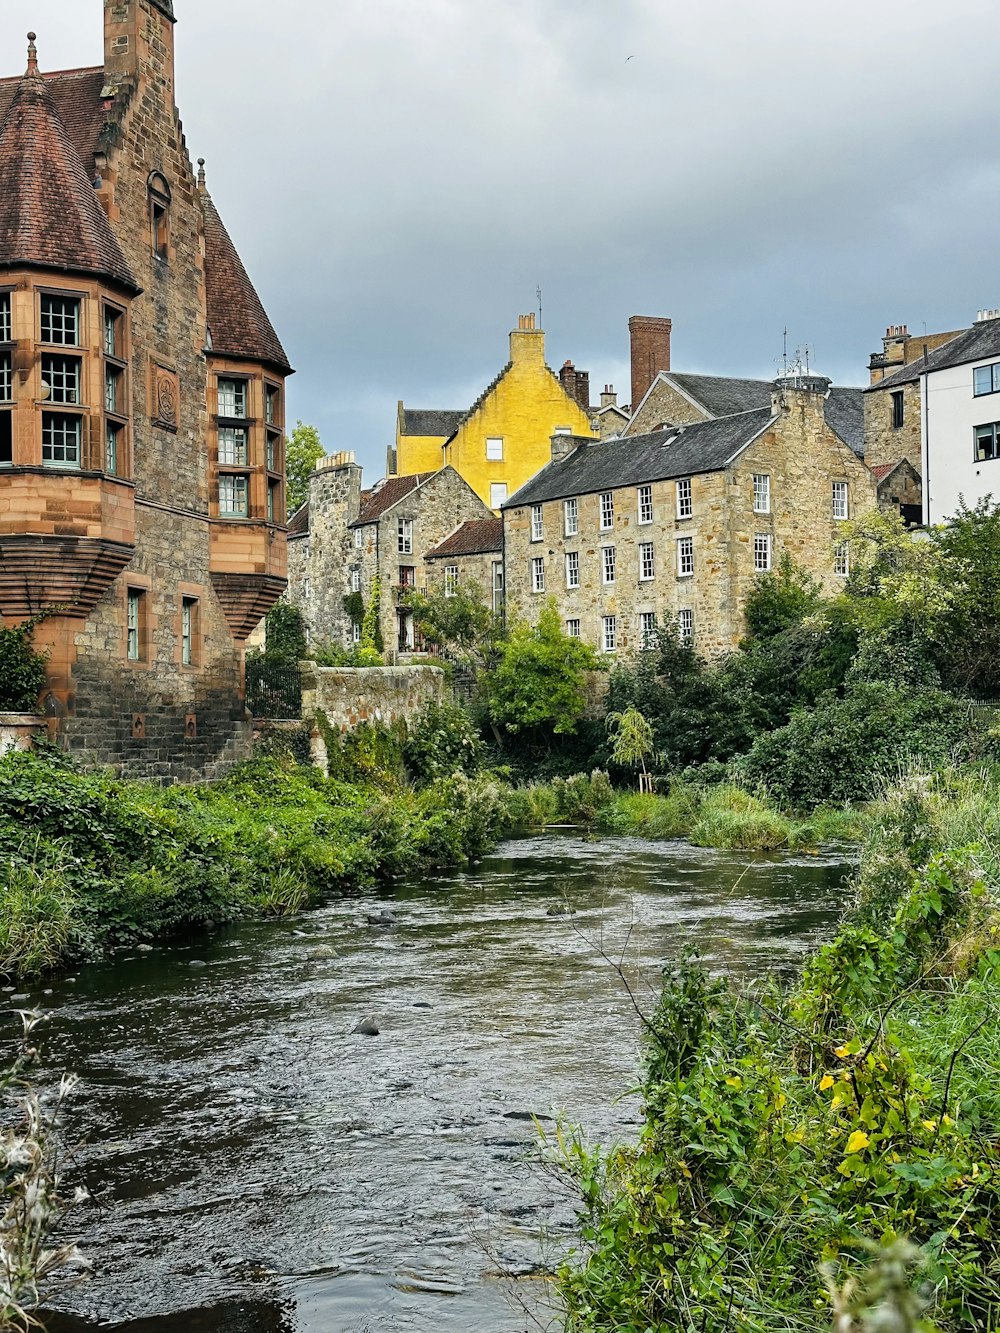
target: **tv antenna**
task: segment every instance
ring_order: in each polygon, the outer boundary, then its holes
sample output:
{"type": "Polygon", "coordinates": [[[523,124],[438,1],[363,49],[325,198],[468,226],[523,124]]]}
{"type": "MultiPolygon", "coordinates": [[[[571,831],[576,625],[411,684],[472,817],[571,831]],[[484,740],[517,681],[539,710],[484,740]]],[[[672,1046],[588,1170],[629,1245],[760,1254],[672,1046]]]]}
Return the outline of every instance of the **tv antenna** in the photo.
{"type": "Polygon", "coordinates": [[[542,289],[539,283],[536,287],[536,295],[538,303],[538,319],[539,329],[543,328],[542,309],[542,289]]]}

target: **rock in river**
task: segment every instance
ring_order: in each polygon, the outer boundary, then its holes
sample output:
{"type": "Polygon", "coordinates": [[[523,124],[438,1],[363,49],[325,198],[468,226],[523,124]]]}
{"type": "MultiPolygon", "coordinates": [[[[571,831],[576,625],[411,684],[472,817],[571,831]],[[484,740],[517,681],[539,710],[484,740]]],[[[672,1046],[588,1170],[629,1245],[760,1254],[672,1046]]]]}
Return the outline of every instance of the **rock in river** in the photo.
{"type": "Polygon", "coordinates": [[[380,1030],[374,1018],[369,1017],[360,1021],[353,1030],[354,1033],[367,1036],[376,1036],[380,1035],[380,1030]]]}

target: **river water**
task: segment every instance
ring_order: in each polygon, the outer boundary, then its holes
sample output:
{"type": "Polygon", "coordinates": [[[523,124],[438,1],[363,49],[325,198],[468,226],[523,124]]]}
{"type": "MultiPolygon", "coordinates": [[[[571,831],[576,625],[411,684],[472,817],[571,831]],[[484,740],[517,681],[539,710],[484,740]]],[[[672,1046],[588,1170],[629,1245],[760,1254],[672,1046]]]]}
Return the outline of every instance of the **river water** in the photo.
{"type": "Polygon", "coordinates": [[[76,1070],[83,1080],[68,1115],[71,1136],[81,1144],[73,1174],[91,1187],[97,1201],[74,1214],[74,1226],[96,1274],[51,1321],[51,1333],[113,1328],[134,1333],[366,1333],[394,1329],[431,1333],[514,1333],[556,1322],[542,1272],[572,1244],[573,1199],[536,1161],[533,1115],[563,1115],[606,1144],[637,1132],[638,1021],[629,995],[608,959],[620,960],[639,1004],[651,1007],[661,966],[687,943],[696,944],[713,967],[748,976],[791,965],[829,932],[844,902],[845,856],[756,857],[625,838],[591,841],[555,832],[506,844],[480,865],[321,909],[290,922],[245,924],[191,943],[125,953],[31,998],[51,1012],[43,1043],[48,1071],[76,1070]],[[388,906],[398,922],[385,928],[367,921],[388,906]],[[352,1032],[367,1017],[375,1018],[380,1036],[352,1032]]]}

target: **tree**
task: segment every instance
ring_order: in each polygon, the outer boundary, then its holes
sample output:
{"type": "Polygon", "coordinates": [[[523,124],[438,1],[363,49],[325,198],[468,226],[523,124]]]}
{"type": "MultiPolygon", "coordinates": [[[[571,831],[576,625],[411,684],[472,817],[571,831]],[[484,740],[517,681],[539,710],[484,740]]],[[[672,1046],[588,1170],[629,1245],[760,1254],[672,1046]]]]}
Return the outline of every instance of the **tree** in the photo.
{"type": "Polygon", "coordinates": [[[480,668],[495,658],[498,642],[502,635],[502,622],[484,601],[478,584],[458,584],[454,592],[446,595],[443,589],[435,588],[425,593],[413,591],[407,594],[407,604],[413,609],[415,624],[426,641],[449,652],[451,656],[480,668]]]}
{"type": "Polygon", "coordinates": [[[951,599],[941,618],[941,633],[936,636],[935,655],[945,686],[979,695],[992,697],[1000,694],[1000,507],[990,494],[982,499],[971,509],[962,501],[949,526],[935,534],[934,544],[944,561],[943,575],[951,592],[951,599]]]}
{"type": "Polygon", "coordinates": [[[752,639],[763,640],[772,638],[777,634],[798,624],[817,607],[820,599],[820,587],[806,570],[796,564],[788,553],[784,551],[775,571],[763,574],[758,578],[747,600],[745,615],[748,632],[752,639]]]}
{"type": "Polygon", "coordinates": [[[567,735],[574,733],[586,710],[585,678],[588,672],[598,670],[600,663],[593,649],[581,641],[563,634],[556,604],[550,600],[541,612],[537,626],[516,622],[510,626],[507,640],[500,646],[496,667],[485,679],[489,717],[495,726],[512,735],[526,735],[541,739],[548,733],[567,735]]]}
{"type": "Polygon", "coordinates": [[[653,727],[638,709],[630,707],[622,711],[609,713],[606,718],[607,729],[612,738],[611,759],[616,765],[633,768],[641,765],[642,778],[640,789],[645,787],[647,778],[646,759],[654,754],[653,727]]]}
{"type": "Polygon", "coordinates": [[[325,454],[317,428],[299,421],[286,440],[287,509],[289,514],[293,513],[308,499],[308,479],[316,464],[325,454]]]}
{"type": "Polygon", "coordinates": [[[279,601],[267,614],[265,619],[266,641],[266,655],[272,659],[298,663],[307,656],[307,640],[303,615],[299,608],[286,601],[279,601]]]}

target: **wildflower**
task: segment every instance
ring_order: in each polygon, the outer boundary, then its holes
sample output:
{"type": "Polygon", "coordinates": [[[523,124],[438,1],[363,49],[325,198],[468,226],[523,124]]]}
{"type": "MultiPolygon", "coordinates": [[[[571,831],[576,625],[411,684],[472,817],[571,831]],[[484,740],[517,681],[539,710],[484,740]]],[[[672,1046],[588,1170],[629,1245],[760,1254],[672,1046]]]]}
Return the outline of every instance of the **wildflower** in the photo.
{"type": "Polygon", "coordinates": [[[856,1154],[866,1148],[870,1145],[870,1139],[863,1131],[857,1130],[851,1134],[846,1147],[846,1151],[848,1155],[856,1154]]]}

